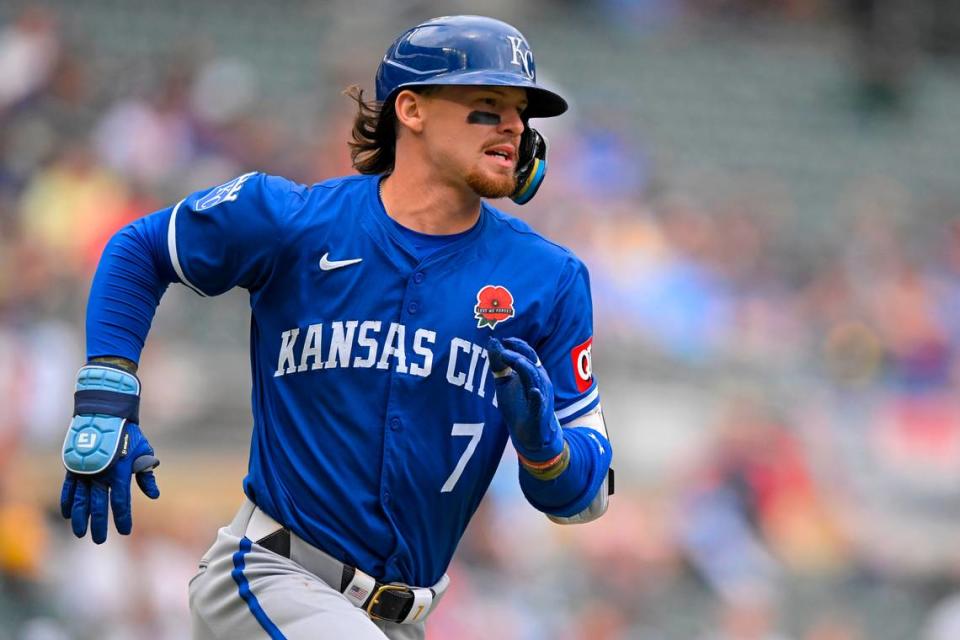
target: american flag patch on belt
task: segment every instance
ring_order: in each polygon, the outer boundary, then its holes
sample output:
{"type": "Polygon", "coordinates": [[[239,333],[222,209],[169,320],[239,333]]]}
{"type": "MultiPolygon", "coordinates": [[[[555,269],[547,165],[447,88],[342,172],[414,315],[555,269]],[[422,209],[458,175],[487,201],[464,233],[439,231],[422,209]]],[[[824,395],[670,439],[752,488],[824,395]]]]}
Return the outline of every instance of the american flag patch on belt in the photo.
{"type": "Polygon", "coordinates": [[[354,585],[350,587],[345,595],[349,598],[363,602],[365,601],[369,591],[357,585],[354,585]]]}

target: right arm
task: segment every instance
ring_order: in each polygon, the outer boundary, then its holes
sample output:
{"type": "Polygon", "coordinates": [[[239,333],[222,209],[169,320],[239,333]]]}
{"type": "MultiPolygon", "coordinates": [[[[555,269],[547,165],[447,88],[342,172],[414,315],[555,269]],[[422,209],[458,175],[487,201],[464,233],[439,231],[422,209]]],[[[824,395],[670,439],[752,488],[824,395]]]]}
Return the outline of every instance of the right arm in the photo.
{"type": "Polygon", "coordinates": [[[103,251],[91,288],[87,306],[86,327],[88,360],[111,364],[135,372],[144,343],[160,300],[170,283],[179,281],[172,265],[167,248],[167,236],[172,209],[167,208],[135,221],[115,234],[103,251]]]}
{"type": "Polygon", "coordinates": [[[201,296],[220,295],[237,285],[253,290],[269,279],[283,236],[280,230],[283,212],[296,191],[287,180],[261,174],[245,174],[218,187],[194,193],[175,205],[142,218],[123,228],[109,242],[102,255],[91,288],[87,309],[87,359],[118,358],[137,364],[161,297],[170,283],[181,282],[201,296]]]}
{"type": "Polygon", "coordinates": [[[140,384],[134,373],[160,299],[171,282],[181,282],[201,295],[216,295],[239,285],[254,291],[269,279],[282,243],[281,220],[290,199],[299,191],[287,181],[258,174],[246,174],[215,188],[193,194],[174,206],[141,218],[115,234],[103,252],[91,288],[87,310],[87,363],[78,374],[73,417],[64,442],[62,456],[67,473],[61,494],[61,514],[72,521],[74,534],[83,538],[89,521],[94,542],[103,543],[107,535],[108,504],[113,511],[116,528],[122,534],[131,533],[130,480],[134,474],[142,490],[153,499],[160,496],[151,471],[159,462],[138,424],[140,384]]]}

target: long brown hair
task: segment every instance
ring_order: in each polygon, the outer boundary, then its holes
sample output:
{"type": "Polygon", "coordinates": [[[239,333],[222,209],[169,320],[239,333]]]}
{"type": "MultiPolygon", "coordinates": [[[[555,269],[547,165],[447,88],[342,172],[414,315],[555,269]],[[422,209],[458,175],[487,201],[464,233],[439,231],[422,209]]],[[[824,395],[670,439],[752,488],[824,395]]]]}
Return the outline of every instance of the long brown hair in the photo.
{"type": "MultiPolygon", "coordinates": [[[[398,135],[394,99],[388,105],[375,100],[364,100],[364,91],[358,85],[352,85],[342,92],[357,103],[358,110],[348,144],[354,168],[362,174],[374,175],[391,173],[394,169],[397,133],[398,135]]],[[[419,94],[428,95],[439,87],[433,86],[420,86],[408,88],[419,94]]]]}
{"type": "Polygon", "coordinates": [[[393,104],[386,106],[375,100],[364,100],[364,90],[356,85],[351,85],[343,93],[357,103],[358,111],[355,117],[350,141],[348,143],[354,168],[362,174],[387,174],[393,171],[395,159],[396,135],[396,120],[393,104]]]}

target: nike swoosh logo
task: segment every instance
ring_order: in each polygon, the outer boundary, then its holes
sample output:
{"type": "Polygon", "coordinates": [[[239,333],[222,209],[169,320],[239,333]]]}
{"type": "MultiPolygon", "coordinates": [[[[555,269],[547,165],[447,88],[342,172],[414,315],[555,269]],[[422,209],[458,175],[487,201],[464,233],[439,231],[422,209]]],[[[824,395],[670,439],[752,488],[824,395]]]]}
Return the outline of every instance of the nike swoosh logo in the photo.
{"type": "Polygon", "coordinates": [[[320,269],[324,271],[328,271],[341,268],[361,262],[362,258],[342,260],[328,260],[329,253],[325,253],[322,257],[319,262],[320,269]]]}

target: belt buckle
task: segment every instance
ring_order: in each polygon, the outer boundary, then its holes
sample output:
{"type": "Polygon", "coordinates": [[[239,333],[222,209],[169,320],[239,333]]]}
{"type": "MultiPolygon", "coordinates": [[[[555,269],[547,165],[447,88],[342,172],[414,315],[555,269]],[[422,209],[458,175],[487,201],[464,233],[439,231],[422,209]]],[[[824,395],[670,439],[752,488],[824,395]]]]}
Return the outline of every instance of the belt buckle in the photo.
{"type": "Polygon", "coordinates": [[[373,613],[373,609],[379,601],[382,592],[395,590],[398,591],[405,591],[409,588],[403,585],[391,584],[383,584],[377,588],[369,603],[365,609],[371,619],[378,620],[384,620],[394,622],[398,621],[379,616],[373,613]]]}

